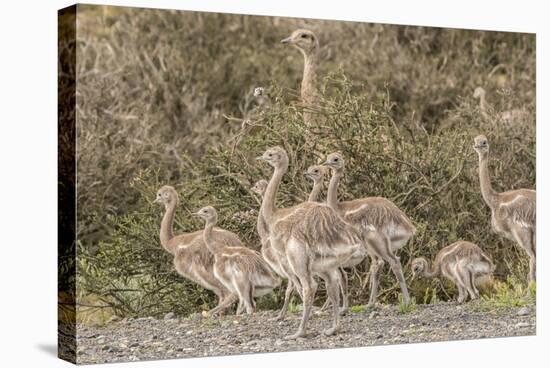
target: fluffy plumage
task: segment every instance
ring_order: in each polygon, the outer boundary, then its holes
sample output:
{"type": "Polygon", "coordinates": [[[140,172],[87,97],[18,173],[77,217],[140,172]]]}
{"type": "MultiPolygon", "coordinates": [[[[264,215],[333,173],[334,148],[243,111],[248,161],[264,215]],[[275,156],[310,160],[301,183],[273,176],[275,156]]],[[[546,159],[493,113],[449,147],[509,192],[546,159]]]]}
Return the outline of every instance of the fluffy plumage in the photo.
{"type": "Polygon", "coordinates": [[[498,193],[493,188],[490,179],[488,166],[489,144],[487,137],[482,134],[474,138],[474,148],[479,157],[479,176],[481,192],[483,199],[491,210],[491,225],[493,230],[511,240],[515,241],[520,247],[524,249],[529,257],[529,272],[528,277],[529,281],[536,281],[536,191],[528,189],[521,189],[498,193]]]}
{"type": "MultiPolygon", "coordinates": [[[[219,300],[218,306],[211,310],[210,313],[216,313],[220,310],[219,306],[223,303],[225,299],[231,298],[231,292],[215,277],[213,272],[214,258],[211,253],[207,250],[203,238],[203,231],[198,231],[176,235],[173,232],[173,224],[177,205],[179,202],[179,197],[175,189],[170,186],[163,186],[158,190],[155,202],[164,204],[166,210],[161,224],[160,235],[160,240],[161,244],[165,250],[174,256],[173,260],[175,268],[179,274],[188,279],[213,292],[218,296],[219,300]]],[[[213,241],[224,246],[230,244],[239,244],[240,240],[236,234],[216,227],[213,231],[213,241]]]]}
{"type": "Polygon", "coordinates": [[[338,268],[357,252],[364,252],[362,244],[354,242],[356,237],[355,231],[350,225],[345,223],[335,210],[323,204],[308,202],[295,206],[290,210],[279,210],[275,204],[275,196],[282,179],[288,168],[288,157],[285,150],[280,147],[274,147],[267,150],[260,158],[270,164],[275,169],[262,201],[261,213],[264,217],[269,229],[269,240],[273,248],[289,267],[289,277],[296,287],[300,287],[304,308],[301,322],[297,332],[286,338],[294,338],[304,336],[317,286],[314,276],[319,275],[324,279],[327,286],[327,293],[333,304],[333,326],[324,332],[328,335],[334,334],[339,329],[339,285],[341,277],[338,268]]]}
{"type": "MultiPolygon", "coordinates": [[[[271,269],[258,252],[243,246],[240,241],[232,246],[228,246],[214,240],[213,235],[213,229],[217,222],[217,212],[213,207],[209,206],[201,209],[194,214],[205,220],[205,228],[203,234],[203,238],[207,249],[211,252],[214,257],[213,274],[229,291],[238,296],[240,305],[244,306],[248,314],[253,313],[255,307],[254,298],[264,295],[269,292],[274,288],[280,285],[280,279],[273,274],[271,269]]],[[[224,305],[226,308],[230,303],[224,305]]]]}
{"type": "Polygon", "coordinates": [[[327,204],[338,211],[345,221],[364,231],[370,233],[371,241],[366,244],[371,259],[370,276],[371,293],[369,299],[369,304],[374,304],[376,300],[378,287],[378,272],[385,261],[389,263],[402,291],[404,303],[408,303],[410,299],[399,258],[394,255],[394,251],[404,246],[416,230],[406,215],[390,201],[384,198],[376,197],[370,197],[344,202],[338,202],[337,193],[340,180],[344,173],[344,158],[338,153],[331,153],[324,164],[332,169],[332,175],[329,185],[327,196],[327,204]]]}
{"type": "Polygon", "coordinates": [[[427,260],[422,257],[414,259],[411,264],[413,275],[419,274],[428,278],[443,276],[453,282],[457,287],[459,291],[458,301],[463,302],[469,294],[471,299],[475,299],[480,295],[477,286],[490,279],[495,268],[492,261],[476,244],[465,241],[457,241],[439,251],[434,260],[432,267],[430,268],[427,260]]]}

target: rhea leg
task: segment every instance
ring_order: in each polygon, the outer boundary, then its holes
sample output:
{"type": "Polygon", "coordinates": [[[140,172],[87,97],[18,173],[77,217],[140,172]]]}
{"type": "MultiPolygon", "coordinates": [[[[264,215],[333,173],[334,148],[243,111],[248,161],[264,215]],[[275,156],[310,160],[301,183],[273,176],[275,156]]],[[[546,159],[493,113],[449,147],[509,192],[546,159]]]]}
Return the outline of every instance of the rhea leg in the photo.
{"type": "Polygon", "coordinates": [[[535,230],[532,230],[530,235],[531,241],[530,266],[530,282],[536,282],[536,234],[535,230]]]}
{"type": "Polygon", "coordinates": [[[207,311],[208,315],[212,315],[218,313],[219,309],[219,307],[223,302],[226,297],[226,293],[222,290],[216,290],[215,292],[218,298],[218,302],[217,306],[207,311]]]}
{"type": "Polygon", "coordinates": [[[244,311],[244,303],[239,298],[238,306],[236,311],[236,315],[242,315],[242,314],[244,311]]]}
{"type": "MultiPolygon", "coordinates": [[[[340,309],[340,314],[343,315],[347,312],[349,306],[348,289],[348,279],[347,274],[343,268],[339,268],[340,277],[338,281],[338,288],[341,295],[342,301],[342,305],[340,309]]],[[[327,287],[327,298],[325,302],[321,308],[322,311],[326,311],[331,305],[331,301],[328,295],[328,285],[327,287]]]]}
{"type": "Polygon", "coordinates": [[[225,296],[223,300],[214,308],[207,312],[209,315],[213,315],[220,314],[232,304],[237,300],[237,295],[231,293],[231,294],[225,296]]]}
{"type": "Polygon", "coordinates": [[[295,334],[285,337],[285,339],[295,339],[304,336],[311,312],[315,294],[317,289],[317,284],[313,277],[311,261],[303,249],[303,245],[292,241],[287,244],[286,255],[293,275],[298,278],[302,289],[303,315],[298,329],[295,334]]]}
{"type": "Polygon", "coordinates": [[[241,282],[234,281],[235,288],[239,296],[240,301],[243,303],[247,314],[252,314],[254,311],[254,304],[252,298],[252,287],[249,282],[246,282],[246,280],[241,280],[241,282]]]}
{"type": "Polygon", "coordinates": [[[323,332],[328,336],[332,335],[338,331],[340,324],[340,285],[342,281],[341,278],[341,272],[337,269],[334,270],[322,275],[322,276],[325,281],[327,290],[328,297],[332,304],[333,308],[333,326],[323,332]]]}
{"type": "Polygon", "coordinates": [[[388,262],[394,274],[400,285],[403,297],[404,304],[408,305],[410,302],[410,298],[400,262],[399,258],[392,253],[390,241],[388,237],[382,234],[374,232],[369,232],[366,238],[367,242],[367,246],[371,248],[378,257],[388,262]]]}
{"type": "Polygon", "coordinates": [[[467,295],[465,290],[461,285],[460,283],[455,280],[455,284],[457,287],[459,294],[457,301],[458,303],[462,304],[466,299],[467,295]]]}
{"type": "Polygon", "coordinates": [[[468,274],[467,279],[468,280],[467,284],[473,293],[476,296],[471,298],[474,299],[479,298],[479,291],[476,286],[476,274],[475,270],[474,265],[470,264],[466,267],[464,267],[464,272],[468,274]]]}
{"type": "Polygon", "coordinates": [[[519,229],[516,227],[512,229],[512,233],[514,238],[517,242],[527,253],[529,257],[529,267],[528,282],[536,282],[536,260],[535,239],[534,234],[532,231],[524,229],[519,229]]]}
{"type": "Polygon", "coordinates": [[[529,232],[527,236],[526,235],[528,242],[527,240],[528,247],[526,248],[529,258],[530,258],[529,263],[529,282],[536,282],[536,238],[534,232],[529,232]]]}
{"type": "Polygon", "coordinates": [[[274,320],[279,321],[284,319],[286,315],[288,308],[289,303],[294,287],[292,282],[289,278],[287,284],[287,286],[285,292],[285,296],[283,306],[280,311],[278,315],[274,320]]]}
{"type": "Polygon", "coordinates": [[[473,284],[472,274],[471,274],[470,270],[464,267],[460,267],[459,271],[462,277],[463,283],[466,287],[466,289],[469,295],[471,300],[473,300],[477,298],[479,293],[473,284]]]}
{"type": "Polygon", "coordinates": [[[348,278],[347,274],[343,268],[340,268],[339,271],[340,278],[339,281],[339,289],[341,293],[342,298],[343,298],[342,302],[342,306],[340,310],[340,314],[342,315],[346,313],[348,309],[349,305],[348,284],[348,278]]]}
{"type": "Polygon", "coordinates": [[[316,293],[317,285],[311,274],[300,277],[300,281],[302,286],[303,304],[303,310],[302,319],[300,323],[299,327],[296,333],[292,335],[286,336],[285,339],[295,339],[304,336],[309,318],[310,316],[315,294],[316,293]]]}
{"type": "Polygon", "coordinates": [[[459,272],[458,265],[456,262],[449,270],[452,276],[452,279],[458,289],[459,294],[458,299],[458,303],[463,303],[466,301],[468,294],[466,285],[463,278],[462,278],[460,273],[459,272]]]}
{"type": "Polygon", "coordinates": [[[370,294],[368,304],[370,307],[375,305],[378,294],[378,289],[379,283],[378,274],[380,270],[384,263],[383,260],[375,256],[371,256],[371,265],[369,269],[370,289],[370,294]]]}

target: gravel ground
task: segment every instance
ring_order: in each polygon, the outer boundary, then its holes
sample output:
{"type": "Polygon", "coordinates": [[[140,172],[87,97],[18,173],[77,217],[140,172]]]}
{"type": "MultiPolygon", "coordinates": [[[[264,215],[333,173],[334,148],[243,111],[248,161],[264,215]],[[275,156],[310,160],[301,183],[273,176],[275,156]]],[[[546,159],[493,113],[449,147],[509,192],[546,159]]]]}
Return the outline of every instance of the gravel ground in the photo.
{"type": "Polygon", "coordinates": [[[459,305],[452,303],[441,303],[436,305],[418,305],[416,311],[400,315],[394,306],[383,306],[343,316],[340,334],[326,338],[321,332],[330,326],[330,316],[316,310],[309,322],[307,337],[291,341],[282,340],[283,336],[293,333],[298,326],[300,314],[289,314],[284,322],[272,322],[268,320],[276,315],[276,311],[260,311],[251,316],[225,316],[217,318],[203,318],[199,313],[183,320],[170,313],[163,319],[158,320],[151,317],[113,321],[102,327],[77,326],[78,338],[77,363],[81,364],[224,355],[365,346],[512,336],[535,335],[535,307],[502,309],[483,312],[471,305],[459,305]]]}

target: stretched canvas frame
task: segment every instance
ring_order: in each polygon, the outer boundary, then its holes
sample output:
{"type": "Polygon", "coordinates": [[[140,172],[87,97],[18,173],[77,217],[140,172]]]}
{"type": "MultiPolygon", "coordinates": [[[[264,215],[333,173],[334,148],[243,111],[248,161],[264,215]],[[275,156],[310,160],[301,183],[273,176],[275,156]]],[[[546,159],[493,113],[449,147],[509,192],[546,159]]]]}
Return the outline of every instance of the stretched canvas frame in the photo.
{"type": "Polygon", "coordinates": [[[491,143],[490,174],[496,191],[535,187],[535,35],[325,21],[164,10],[75,5],[59,11],[58,120],[59,356],[76,364],[360,346],[535,334],[535,283],[528,283],[529,256],[511,239],[491,232],[491,211],[485,203],[478,180],[474,136],[485,134],[491,143]],[[256,180],[271,176],[270,168],[253,160],[272,146],[283,146],[290,156],[290,170],[279,194],[278,206],[287,207],[306,199],[309,181],[300,177],[310,164],[322,164],[329,153],[339,151],[346,161],[346,174],[340,194],[346,199],[378,195],[390,198],[410,215],[416,229],[415,239],[398,252],[414,303],[404,304],[390,266],[382,270],[380,305],[368,306],[370,264],[348,270],[351,303],[339,334],[325,338],[320,331],[329,326],[330,314],[321,310],[325,295],[321,281],[307,335],[292,340],[283,339],[297,328],[302,310],[299,296],[291,300],[287,321],[272,321],[284,298],[284,288],[257,301],[257,311],[251,316],[210,316],[205,312],[216,304],[213,293],[180,276],[152,229],[161,225],[162,208],[151,204],[162,185],[174,185],[183,203],[177,209],[176,233],[200,230],[204,224],[188,215],[211,203],[219,212],[220,224],[244,238],[247,247],[260,251],[256,223],[260,201],[250,190],[256,180]],[[430,263],[440,249],[461,239],[476,243],[496,264],[494,285],[476,302],[454,305],[459,292],[447,281],[418,281],[412,269],[413,258],[425,255],[430,263]],[[302,85],[302,54],[286,45],[293,30],[306,28],[328,44],[314,73],[320,80],[316,87],[302,85]],[[186,30],[180,16],[201,25],[210,38],[186,30]],[[148,273],[117,270],[115,265],[143,267],[148,273]],[[465,48],[455,53],[445,48],[445,41],[465,48]],[[384,51],[379,45],[389,46],[388,32],[397,48],[384,51]],[[346,46],[341,48],[329,37],[337,35],[346,46]],[[208,53],[220,58],[219,64],[212,64],[208,53]],[[236,80],[243,84],[232,89],[227,86],[236,80]],[[131,176],[122,169],[135,164],[131,176]],[[254,31],[267,24],[265,35],[254,31]],[[155,143],[165,146],[150,154],[155,143]],[[226,98],[221,92],[240,90],[226,98]],[[132,104],[130,93],[142,99],[132,104]],[[358,80],[362,66],[367,77],[358,80]],[[356,42],[345,44],[347,34],[356,42]],[[125,59],[136,50],[135,59],[125,59]],[[254,53],[255,46],[266,54],[254,53]],[[379,67],[384,59],[389,68],[379,67]],[[425,69],[411,65],[424,63],[425,69]]]}

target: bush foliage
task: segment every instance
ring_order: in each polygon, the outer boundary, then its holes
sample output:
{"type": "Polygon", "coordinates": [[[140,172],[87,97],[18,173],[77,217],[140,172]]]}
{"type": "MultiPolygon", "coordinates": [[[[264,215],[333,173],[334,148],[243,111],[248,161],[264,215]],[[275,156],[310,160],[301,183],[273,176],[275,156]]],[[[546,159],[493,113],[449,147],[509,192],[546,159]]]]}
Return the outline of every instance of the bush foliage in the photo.
{"type": "MultiPolygon", "coordinates": [[[[477,174],[477,156],[471,147],[474,135],[485,133],[491,142],[491,172],[496,190],[535,186],[535,40],[533,35],[295,19],[105,7],[79,7],[77,79],[78,192],[78,282],[81,302],[92,294],[98,305],[111,307],[117,315],[160,315],[171,310],[184,315],[213,305],[213,295],[177,275],[170,256],[159,245],[158,234],[163,208],[152,204],[157,189],[164,184],[174,185],[181,195],[176,218],[176,232],[193,231],[204,226],[188,214],[206,204],[218,207],[222,226],[239,234],[247,245],[258,250],[259,243],[255,228],[259,202],[249,189],[255,181],[272,175],[269,167],[253,159],[270,146],[282,145],[290,155],[290,166],[276,200],[281,208],[305,200],[312,184],[302,175],[309,165],[321,162],[329,152],[340,151],[346,159],[346,174],[338,196],[343,200],[367,196],[384,196],[395,202],[414,222],[419,232],[399,254],[408,278],[408,261],[417,256],[433,257],[441,247],[460,239],[477,242],[497,263],[497,277],[504,278],[511,272],[525,273],[527,265],[523,252],[489,230],[489,211],[481,198],[477,174]],[[322,100],[316,110],[318,126],[310,131],[303,125],[302,108],[296,100],[303,62],[298,51],[285,48],[277,42],[299,26],[314,30],[322,41],[322,100]],[[494,118],[483,118],[472,92],[479,84],[485,87],[494,118]],[[498,112],[519,107],[527,112],[523,120],[507,126],[499,121],[498,112]],[[265,87],[268,103],[261,103],[251,95],[255,86],[265,87]]],[[[361,265],[350,274],[352,305],[367,301],[367,265],[361,265]]],[[[381,278],[381,300],[396,303],[399,289],[387,266],[381,278]]],[[[426,281],[416,281],[409,286],[416,300],[425,300],[426,281]]],[[[278,307],[280,293],[262,300],[264,307],[278,307]]],[[[438,298],[445,300],[448,296],[440,291],[438,298]]]]}

